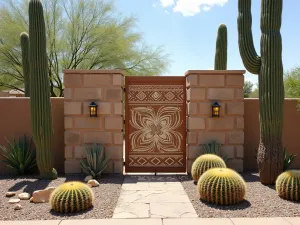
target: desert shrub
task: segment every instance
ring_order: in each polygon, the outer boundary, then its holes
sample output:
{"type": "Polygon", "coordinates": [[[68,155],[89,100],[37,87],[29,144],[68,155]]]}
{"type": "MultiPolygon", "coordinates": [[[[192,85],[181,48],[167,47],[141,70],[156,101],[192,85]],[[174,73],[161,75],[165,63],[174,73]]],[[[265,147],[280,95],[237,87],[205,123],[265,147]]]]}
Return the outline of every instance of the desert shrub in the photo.
{"type": "Polygon", "coordinates": [[[90,148],[87,149],[87,155],[86,159],[81,160],[80,163],[82,169],[85,174],[93,177],[94,178],[99,178],[107,166],[108,164],[108,160],[109,160],[105,155],[104,149],[102,144],[96,144],[90,148]]]}
{"type": "Polygon", "coordinates": [[[73,213],[87,210],[88,209],[93,206],[94,199],[94,195],[92,189],[87,185],[81,182],[77,182],[75,181],[73,182],[67,182],[57,187],[52,193],[50,197],[50,201],[51,207],[55,212],[62,213],[73,213]]]}
{"type": "Polygon", "coordinates": [[[199,179],[197,187],[200,195],[200,199],[209,203],[220,205],[232,205],[241,202],[244,198],[246,191],[246,185],[242,177],[238,173],[231,169],[227,168],[214,168],[205,172],[199,179]]]}
{"type": "Polygon", "coordinates": [[[300,171],[298,170],[291,170],[284,172],[278,176],[277,180],[276,181],[276,191],[278,195],[282,198],[287,200],[300,201],[300,171]]]}
{"type": "Polygon", "coordinates": [[[32,138],[31,137],[29,143],[25,134],[22,138],[21,136],[17,141],[15,137],[12,143],[6,139],[8,146],[8,150],[5,146],[0,146],[1,151],[0,152],[0,153],[2,157],[1,161],[3,161],[6,165],[14,170],[19,175],[24,175],[28,174],[36,169],[36,152],[34,147],[33,146],[32,138]]]}
{"type": "Polygon", "coordinates": [[[199,156],[193,163],[191,172],[192,174],[193,180],[197,182],[201,175],[209,169],[214,168],[220,167],[221,168],[226,168],[226,165],[223,159],[220,157],[214,154],[206,154],[199,156]]]}

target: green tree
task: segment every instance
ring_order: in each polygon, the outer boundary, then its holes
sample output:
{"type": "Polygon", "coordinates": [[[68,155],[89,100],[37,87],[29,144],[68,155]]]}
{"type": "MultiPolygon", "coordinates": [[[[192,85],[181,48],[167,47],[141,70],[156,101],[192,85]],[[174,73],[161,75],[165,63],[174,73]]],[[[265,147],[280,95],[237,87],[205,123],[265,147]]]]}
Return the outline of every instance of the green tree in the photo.
{"type": "Polygon", "coordinates": [[[252,93],[253,84],[249,81],[245,81],[244,84],[244,98],[249,98],[251,93],[252,93]]]}
{"type": "Polygon", "coordinates": [[[250,93],[249,98],[259,98],[259,91],[258,87],[256,88],[250,93]]]}
{"type": "MultiPolygon", "coordinates": [[[[50,79],[50,90],[51,96],[63,96],[64,85],[63,84],[63,69],[122,69],[129,75],[157,75],[165,72],[168,66],[169,58],[161,46],[155,48],[144,43],[143,38],[141,33],[137,32],[137,19],[133,17],[126,17],[117,12],[113,2],[101,0],[52,0],[50,1],[43,1],[46,27],[48,64],[49,66],[48,74],[50,79]]],[[[6,0],[0,9],[0,88],[22,90],[24,86],[24,78],[22,69],[21,50],[19,39],[21,32],[28,32],[28,0],[12,1],[14,0],[6,0]]]]}
{"type": "Polygon", "coordinates": [[[300,98],[300,67],[296,67],[284,73],[285,98],[300,98]]]}

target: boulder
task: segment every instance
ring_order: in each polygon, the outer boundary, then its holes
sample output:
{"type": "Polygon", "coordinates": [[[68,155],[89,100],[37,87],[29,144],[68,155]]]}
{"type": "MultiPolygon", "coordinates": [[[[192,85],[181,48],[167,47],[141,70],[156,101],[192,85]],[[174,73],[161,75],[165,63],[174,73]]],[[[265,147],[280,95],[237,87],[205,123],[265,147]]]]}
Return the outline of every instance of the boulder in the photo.
{"type": "Polygon", "coordinates": [[[31,196],[30,195],[30,194],[25,192],[23,193],[22,193],[18,195],[19,199],[24,200],[29,200],[31,196]]]}
{"type": "Polygon", "coordinates": [[[7,192],[6,195],[6,197],[11,197],[16,195],[16,192],[7,192]]]}
{"type": "Polygon", "coordinates": [[[99,186],[99,182],[98,184],[97,180],[91,179],[93,180],[89,180],[87,184],[92,187],[98,187],[99,186]]]}
{"type": "Polygon", "coordinates": [[[8,203],[9,202],[11,204],[19,203],[20,201],[20,199],[19,198],[15,198],[13,199],[9,199],[8,203]]]}
{"type": "Polygon", "coordinates": [[[42,203],[49,202],[49,199],[51,194],[55,189],[55,187],[49,187],[43,190],[38,190],[33,192],[32,198],[30,198],[30,201],[34,203],[42,203]]]}
{"type": "Polygon", "coordinates": [[[14,208],[14,210],[18,210],[22,209],[22,206],[20,204],[16,204],[14,208]]]}

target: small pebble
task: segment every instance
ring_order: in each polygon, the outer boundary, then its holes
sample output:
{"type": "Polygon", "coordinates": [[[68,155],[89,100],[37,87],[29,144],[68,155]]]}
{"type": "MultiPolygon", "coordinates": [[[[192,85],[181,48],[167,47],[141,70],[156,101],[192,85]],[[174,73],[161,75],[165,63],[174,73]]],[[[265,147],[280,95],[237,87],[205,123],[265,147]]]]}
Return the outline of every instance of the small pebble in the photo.
{"type": "Polygon", "coordinates": [[[22,193],[18,195],[19,199],[24,200],[29,200],[31,196],[30,195],[30,194],[25,192],[23,193],[22,193]]]}
{"type": "Polygon", "coordinates": [[[6,195],[6,197],[11,197],[16,195],[16,192],[7,192],[6,195]]]}
{"type": "Polygon", "coordinates": [[[18,205],[15,205],[14,210],[18,210],[22,209],[22,206],[20,204],[16,204],[18,205]]]}
{"type": "Polygon", "coordinates": [[[20,201],[20,199],[10,199],[8,202],[11,204],[19,203],[20,201]]]}

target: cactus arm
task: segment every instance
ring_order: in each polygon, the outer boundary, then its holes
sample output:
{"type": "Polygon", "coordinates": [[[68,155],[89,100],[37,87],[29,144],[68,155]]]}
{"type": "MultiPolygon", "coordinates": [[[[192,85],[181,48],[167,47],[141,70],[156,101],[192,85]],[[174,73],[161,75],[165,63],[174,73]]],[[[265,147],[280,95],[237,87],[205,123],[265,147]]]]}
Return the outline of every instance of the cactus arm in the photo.
{"type": "Polygon", "coordinates": [[[226,70],[227,68],[227,28],[225,24],[221,24],[218,29],[217,39],[216,44],[216,49],[215,60],[214,69],[217,70],[226,70]]]}
{"type": "Polygon", "coordinates": [[[20,36],[20,40],[22,56],[22,66],[24,79],[25,93],[25,97],[29,97],[30,95],[30,74],[29,55],[29,37],[27,33],[26,32],[22,32],[20,36]]]}
{"type": "Polygon", "coordinates": [[[238,3],[238,9],[239,13],[238,18],[238,38],[240,54],[244,65],[249,72],[254,74],[258,74],[260,73],[261,65],[261,59],[258,55],[255,49],[253,41],[252,30],[252,25],[251,4],[251,0],[239,0],[238,3]]]}
{"type": "Polygon", "coordinates": [[[52,126],[52,118],[50,96],[50,91],[48,71],[48,65],[46,49],[46,39],[45,26],[42,3],[38,0],[30,0],[29,5],[29,14],[30,58],[30,69],[31,73],[30,86],[31,86],[30,91],[31,120],[33,137],[36,147],[37,156],[36,157],[37,163],[40,173],[41,178],[48,179],[53,179],[56,171],[53,171],[51,149],[51,141],[53,133],[52,126]]]}

